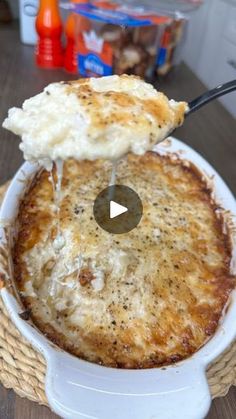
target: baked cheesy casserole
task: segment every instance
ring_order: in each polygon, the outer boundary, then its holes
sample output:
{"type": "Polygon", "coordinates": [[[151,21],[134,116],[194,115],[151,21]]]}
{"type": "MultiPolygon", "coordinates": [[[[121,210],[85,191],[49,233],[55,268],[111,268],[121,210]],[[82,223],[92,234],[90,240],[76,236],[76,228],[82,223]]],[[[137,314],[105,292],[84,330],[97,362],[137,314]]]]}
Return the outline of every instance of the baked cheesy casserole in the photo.
{"type": "MultiPolygon", "coordinates": [[[[165,365],[184,359],[201,347],[212,335],[216,329],[229,295],[235,284],[235,278],[230,273],[231,246],[228,233],[224,231],[222,221],[217,214],[217,208],[204,181],[193,166],[186,167],[181,161],[161,156],[151,151],[142,156],[128,155],[127,159],[121,160],[117,169],[117,184],[124,184],[135,190],[142,200],[144,212],[140,224],[127,234],[119,235],[109,234],[98,226],[93,217],[93,203],[98,193],[108,185],[112,164],[101,160],[80,162],[69,160],[65,162],[62,182],[59,218],[62,241],[58,243],[57,237],[58,221],[53,194],[53,183],[49,173],[45,169],[38,173],[21,202],[17,221],[18,232],[13,251],[13,258],[16,282],[26,309],[30,312],[32,320],[42,332],[61,347],[81,358],[107,366],[126,368],[145,368],[165,365]]],[[[54,184],[57,175],[54,167],[54,184]]]]}
{"type": "Polygon", "coordinates": [[[70,158],[81,160],[85,159],[92,160],[100,158],[112,160],[118,159],[128,152],[142,154],[164,139],[174,128],[182,124],[188,106],[186,102],[177,102],[169,99],[162,93],[157,91],[152,85],[147,83],[138,77],[125,75],[119,76],[117,75],[99,78],[82,79],[70,82],[53,83],[46,87],[43,92],[25,101],[22,109],[14,108],[9,110],[8,118],[4,121],[3,126],[23,138],[20,147],[24,153],[25,159],[39,161],[47,167],[50,161],[63,160],[70,158]]]}

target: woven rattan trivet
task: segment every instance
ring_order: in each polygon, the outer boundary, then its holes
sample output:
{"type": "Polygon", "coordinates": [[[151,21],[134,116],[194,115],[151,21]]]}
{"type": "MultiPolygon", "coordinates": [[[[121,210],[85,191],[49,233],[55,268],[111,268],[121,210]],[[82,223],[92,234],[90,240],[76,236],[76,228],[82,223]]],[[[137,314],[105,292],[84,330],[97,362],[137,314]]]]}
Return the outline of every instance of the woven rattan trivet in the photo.
{"type": "MultiPolygon", "coordinates": [[[[14,389],[17,394],[44,405],[48,405],[44,389],[45,365],[44,358],[26,341],[15,327],[9,318],[3,303],[0,297],[0,380],[5,387],[14,389]]],[[[225,351],[209,368],[207,372],[208,381],[210,386],[211,392],[213,398],[226,395],[231,385],[236,385],[236,341],[225,351]]],[[[7,184],[0,188],[0,204],[7,187],[7,184]]]]}

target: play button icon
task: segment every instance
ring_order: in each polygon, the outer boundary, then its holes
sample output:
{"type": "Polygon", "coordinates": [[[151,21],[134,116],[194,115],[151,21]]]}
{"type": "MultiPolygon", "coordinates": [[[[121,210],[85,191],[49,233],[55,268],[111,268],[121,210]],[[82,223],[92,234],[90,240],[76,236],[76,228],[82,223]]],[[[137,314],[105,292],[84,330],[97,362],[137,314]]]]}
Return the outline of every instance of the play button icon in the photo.
{"type": "Polygon", "coordinates": [[[110,201],[110,217],[111,219],[116,217],[128,211],[128,208],[113,201],[110,201]]]}
{"type": "Polygon", "coordinates": [[[109,233],[116,234],[123,234],[128,232],[135,228],[141,220],[143,211],[142,203],[137,193],[129,187],[122,185],[112,185],[101,191],[95,200],[93,210],[95,219],[99,226],[109,233]]]}

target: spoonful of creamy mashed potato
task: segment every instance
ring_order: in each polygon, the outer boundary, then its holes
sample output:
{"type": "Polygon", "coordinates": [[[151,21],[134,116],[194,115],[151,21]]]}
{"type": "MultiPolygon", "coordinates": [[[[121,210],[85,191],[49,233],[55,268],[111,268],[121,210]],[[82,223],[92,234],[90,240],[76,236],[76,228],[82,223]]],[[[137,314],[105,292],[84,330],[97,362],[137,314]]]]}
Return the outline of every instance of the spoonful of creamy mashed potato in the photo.
{"type": "Polygon", "coordinates": [[[91,160],[100,159],[117,160],[129,152],[141,155],[166,138],[170,132],[183,123],[185,113],[188,109],[188,103],[170,100],[162,93],[157,91],[152,85],[135,76],[119,75],[105,77],[84,79],[68,82],[53,83],[49,85],[39,94],[25,101],[22,108],[11,108],[7,117],[3,123],[3,127],[10,130],[22,138],[20,146],[26,160],[39,161],[44,164],[60,159],[65,160],[72,157],[77,160],[91,160]]]}

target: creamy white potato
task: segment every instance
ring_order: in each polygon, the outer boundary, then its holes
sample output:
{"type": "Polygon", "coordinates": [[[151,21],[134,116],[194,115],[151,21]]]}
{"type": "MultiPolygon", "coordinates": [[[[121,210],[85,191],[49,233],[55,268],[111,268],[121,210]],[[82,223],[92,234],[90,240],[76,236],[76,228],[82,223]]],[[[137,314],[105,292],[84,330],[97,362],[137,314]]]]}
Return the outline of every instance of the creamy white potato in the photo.
{"type": "Polygon", "coordinates": [[[170,100],[162,93],[156,91],[154,87],[137,77],[124,75],[120,76],[109,76],[109,77],[82,79],[71,82],[53,83],[46,87],[43,92],[25,101],[21,109],[15,107],[9,110],[8,118],[4,121],[3,126],[21,137],[22,141],[20,146],[26,160],[53,161],[60,159],[65,160],[72,157],[78,160],[94,160],[100,158],[115,160],[130,152],[141,155],[163,139],[174,128],[182,123],[187,106],[185,102],[177,102],[170,100]]]}

